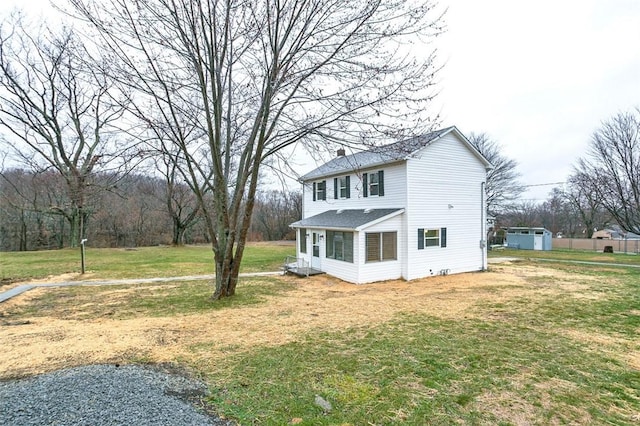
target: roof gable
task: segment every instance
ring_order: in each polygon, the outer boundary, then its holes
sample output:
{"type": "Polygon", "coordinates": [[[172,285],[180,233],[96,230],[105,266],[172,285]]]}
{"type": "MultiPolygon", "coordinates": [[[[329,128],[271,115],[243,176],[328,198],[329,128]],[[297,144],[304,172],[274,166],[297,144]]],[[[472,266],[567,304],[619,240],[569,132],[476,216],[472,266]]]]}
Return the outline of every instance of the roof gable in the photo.
{"type": "Polygon", "coordinates": [[[432,143],[450,133],[453,133],[478,159],[486,168],[492,168],[491,164],[478,152],[468,140],[455,126],[452,126],[419,136],[348,155],[336,157],[306,174],[299,179],[302,182],[310,180],[356,170],[361,170],[373,167],[407,160],[432,143]]]}

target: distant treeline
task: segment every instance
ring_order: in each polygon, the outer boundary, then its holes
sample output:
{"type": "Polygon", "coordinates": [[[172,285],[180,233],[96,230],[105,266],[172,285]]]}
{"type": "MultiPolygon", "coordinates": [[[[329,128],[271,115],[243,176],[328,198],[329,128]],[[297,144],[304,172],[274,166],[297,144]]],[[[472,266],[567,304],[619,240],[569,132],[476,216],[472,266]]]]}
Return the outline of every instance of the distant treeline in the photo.
{"type": "MultiPolygon", "coordinates": [[[[129,247],[165,244],[193,244],[210,242],[210,238],[190,187],[183,184],[173,184],[162,178],[140,174],[121,175],[104,173],[93,175],[84,200],[81,228],[81,234],[92,247],[129,247]]],[[[62,248],[72,246],[70,224],[74,214],[71,200],[74,194],[70,194],[60,174],[53,172],[35,173],[21,169],[12,169],[0,174],[0,251],[19,251],[62,248]]],[[[301,218],[302,200],[301,192],[270,191],[258,191],[249,237],[252,241],[295,239],[295,235],[289,224],[301,218]]]]}

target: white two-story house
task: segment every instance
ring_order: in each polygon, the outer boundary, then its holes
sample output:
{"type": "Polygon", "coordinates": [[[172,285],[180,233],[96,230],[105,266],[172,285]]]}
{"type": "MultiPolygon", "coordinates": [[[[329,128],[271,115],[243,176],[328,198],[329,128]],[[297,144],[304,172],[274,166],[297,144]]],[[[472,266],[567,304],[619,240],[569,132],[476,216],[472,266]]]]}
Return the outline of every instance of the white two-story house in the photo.
{"type": "Polygon", "coordinates": [[[487,171],[492,166],[469,142],[456,127],[450,127],[409,140],[349,155],[340,150],[337,157],[303,176],[303,219],[292,224],[297,231],[297,257],[315,269],[352,283],[364,283],[394,279],[411,280],[436,275],[485,270],[487,266],[485,184],[487,171]]]}

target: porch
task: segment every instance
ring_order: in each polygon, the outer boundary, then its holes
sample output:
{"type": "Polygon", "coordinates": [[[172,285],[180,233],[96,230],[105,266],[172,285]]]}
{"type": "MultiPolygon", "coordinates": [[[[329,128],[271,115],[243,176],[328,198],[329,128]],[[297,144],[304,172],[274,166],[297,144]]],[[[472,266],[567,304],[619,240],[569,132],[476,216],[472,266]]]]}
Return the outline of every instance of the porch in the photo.
{"type": "Polygon", "coordinates": [[[283,268],[283,274],[290,273],[300,277],[307,277],[315,275],[324,274],[325,272],[315,269],[310,266],[308,261],[302,258],[298,258],[294,256],[287,256],[284,263],[283,268]]]}

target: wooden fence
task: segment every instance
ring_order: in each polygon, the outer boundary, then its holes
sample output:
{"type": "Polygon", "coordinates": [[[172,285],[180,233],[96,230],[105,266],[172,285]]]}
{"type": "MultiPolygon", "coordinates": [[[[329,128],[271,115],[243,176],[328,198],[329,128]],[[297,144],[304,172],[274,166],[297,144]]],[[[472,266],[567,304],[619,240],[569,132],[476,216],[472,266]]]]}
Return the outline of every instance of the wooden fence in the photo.
{"type": "Polygon", "coordinates": [[[589,250],[599,252],[603,252],[605,246],[612,246],[614,252],[629,253],[640,253],[640,240],[615,240],[574,238],[553,238],[553,249],[566,249],[589,250]]]}

